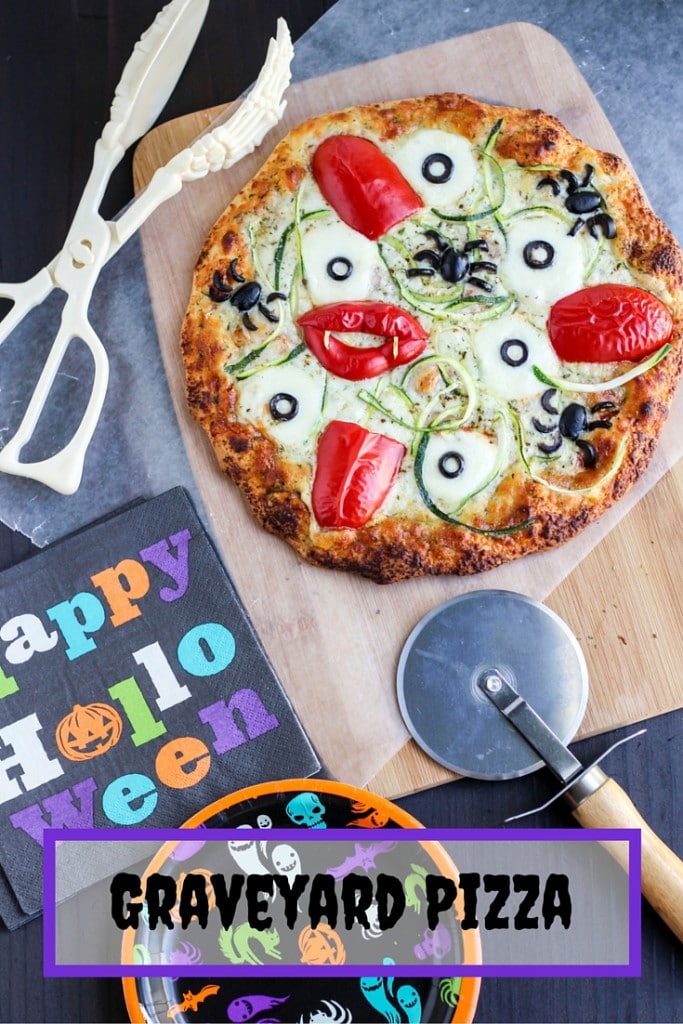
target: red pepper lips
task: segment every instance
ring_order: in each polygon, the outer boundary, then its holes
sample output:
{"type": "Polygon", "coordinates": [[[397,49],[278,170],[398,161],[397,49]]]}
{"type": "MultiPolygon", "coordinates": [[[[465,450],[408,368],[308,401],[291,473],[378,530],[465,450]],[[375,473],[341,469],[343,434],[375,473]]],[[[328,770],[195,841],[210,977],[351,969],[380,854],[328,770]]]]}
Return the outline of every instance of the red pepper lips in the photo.
{"type": "Polygon", "coordinates": [[[328,372],[347,380],[358,381],[378,376],[398,366],[411,362],[423,352],[429,335],[413,316],[392,304],[368,301],[330,304],[313,309],[301,316],[297,321],[303,332],[304,339],[309,349],[328,372]],[[368,347],[357,347],[347,344],[333,335],[332,331],[343,333],[359,332],[387,339],[382,345],[368,347]]]}

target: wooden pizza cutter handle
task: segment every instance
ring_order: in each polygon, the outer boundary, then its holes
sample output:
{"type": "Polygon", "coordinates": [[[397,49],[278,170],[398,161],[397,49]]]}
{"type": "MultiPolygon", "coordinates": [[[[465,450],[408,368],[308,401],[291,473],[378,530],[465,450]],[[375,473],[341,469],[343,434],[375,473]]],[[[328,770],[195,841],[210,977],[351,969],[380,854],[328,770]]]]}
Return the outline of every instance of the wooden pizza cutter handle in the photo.
{"type": "MultiPolygon", "coordinates": [[[[602,783],[597,775],[595,782],[598,788],[582,799],[573,809],[572,814],[583,827],[599,829],[622,828],[640,829],[641,833],[641,886],[643,895],[681,942],[683,942],[683,862],[653,831],[642,817],[629,797],[614,779],[610,778],[599,768],[592,768],[591,773],[598,773],[606,780],[602,783]]],[[[625,844],[614,844],[609,850],[628,872],[628,851],[625,844]]],[[[573,794],[568,796],[574,804],[573,794]]]]}

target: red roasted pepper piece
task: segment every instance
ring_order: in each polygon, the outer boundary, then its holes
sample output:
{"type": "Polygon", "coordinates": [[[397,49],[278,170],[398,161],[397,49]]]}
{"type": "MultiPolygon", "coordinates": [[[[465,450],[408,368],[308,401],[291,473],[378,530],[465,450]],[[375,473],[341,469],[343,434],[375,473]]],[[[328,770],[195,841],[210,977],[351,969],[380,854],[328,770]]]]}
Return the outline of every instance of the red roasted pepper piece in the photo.
{"type": "Polygon", "coordinates": [[[642,289],[622,284],[601,284],[572,293],[556,302],[551,309],[548,324],[549,335],[553,348],[562,360],[573,362],[610,362],[624,360],[637,361],[653,352],[669,341],[673,330],[673,319],[668,309],[657,297],[642,289]]]}
{"type": "Polygon", "coordinates": [[[315,475],[312,492],[312,502],[315,518],[320,526],[331,528],[356,528],[366,524],[382,504],[397,475],[406,449],[400,442],[381,434],[371,432],[356,423],[334,419],[327,427],[319,439],[315,475]]]}
{"type": "Polygon", "coordinates": [[[338,135],[327,138],[317,147],[312,160],[313,175],[323,195],[344,222],[371,240],[375,240],[390,230],[393,226],[423,207],[423,202],[388,156],[369,140],[351,135],[338,135]]]}
{"type": "Polygon", "coordinates": [[[367,301],[328,304],[311,310],[300,317],[296,322],[302,329],[305,342],[324,368],[342,379],[357,381],[374,377],[412,361],[423,352],[429,335],[414,317],[398,307],[387,303],[367,301]],[[328,332],[335,330],[341,333],[359,332],[389,339],[383,345],[370,347],[357,347],[348,345],[328,332]]]}

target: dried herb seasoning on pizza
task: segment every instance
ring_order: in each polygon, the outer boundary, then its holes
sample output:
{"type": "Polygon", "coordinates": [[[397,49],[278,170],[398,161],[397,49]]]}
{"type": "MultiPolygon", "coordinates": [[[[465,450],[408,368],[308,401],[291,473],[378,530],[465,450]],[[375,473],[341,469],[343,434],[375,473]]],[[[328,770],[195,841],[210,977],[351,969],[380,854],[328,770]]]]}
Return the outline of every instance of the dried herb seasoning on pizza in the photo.
{"type": "Polygon", "coordinates": [[[221,466],[241,489],[258,521],[315,564],[354,571],[383,583],[433,573],[471,574],[568,540],[620,498],[644,470],[653,451],[682,368],[683,258],[670,232],[648,207],[630,172],[618,157],[590,149],[545,113],[491,106],[451,94],[354,108],[310,120],[289,133],[216,223],[200,256],[182,337],[190,409],[211,439],[221,466]]]}

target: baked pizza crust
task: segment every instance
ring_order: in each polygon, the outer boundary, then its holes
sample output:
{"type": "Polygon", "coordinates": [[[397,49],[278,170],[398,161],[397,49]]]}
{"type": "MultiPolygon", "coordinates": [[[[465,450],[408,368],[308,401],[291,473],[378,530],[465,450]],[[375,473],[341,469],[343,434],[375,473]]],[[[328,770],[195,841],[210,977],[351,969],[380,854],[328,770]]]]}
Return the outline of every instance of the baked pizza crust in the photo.
{"type": "MultiPolygon", "coordinates": [[[[543,112],[488,105],[463,95],[447,94],[358,107],[314,118],[295,128],[279,143],[263,167],[230,204],[211,230],[196,265],[191,298],[181,333],[190,412],[207,433],[222,469],[241,490],[254,516],[268,530],[287,541],[302,557],[320,566],[357,572],[383,584],[426,574],[481,572],[513,559],[562,544],[581,531],[627,492],[649,464],[683,366],[683,258],[671,231],[653,213],[623,159],[594,150],[572,136],[558,120],[543,112]],[[291,459],[274,439],[240,416],[236,380],[225,370],[254,345],[254,337],[239,322],[227,332],[209,292],[217,270],[224,273],[233,260],[248,281],[257,277],[247,226],[253,219],[285,204],[291,212],[299,185],[310,176],[311,156],[322,139],[335,134],[361,135],[381,143],[395,142],[417,129],[433,128],[456,132],[483,149],[495,123],[503,118],[493,155],[526,167],[546,165],[582,174],[586,165],[593,165],[617,232],[612,244],[616,254],[627,266],[637,285],[659,296],[674,316],[670,353],[656,366],[619,389],[619,410],[609,430],[596,430],[590,440],[597,453],[596,467],[579,470],[563,490],[553,490],[529,476],[518,460],[502,475],[484,506],[465,509],[468,527],[443,521],[426,507],[403,514],[383,514],[382,507],[364,527],[321,530],[313,517],[309,501],[313,464],[291,459]],[[486,531],[513,529],[502,535],[486,531]]],[[[598,397],[609,400],[614,395],[608,391],[598,397]]]]}

